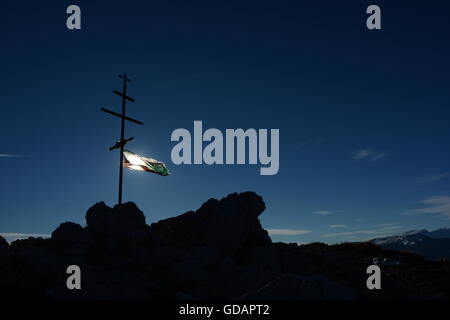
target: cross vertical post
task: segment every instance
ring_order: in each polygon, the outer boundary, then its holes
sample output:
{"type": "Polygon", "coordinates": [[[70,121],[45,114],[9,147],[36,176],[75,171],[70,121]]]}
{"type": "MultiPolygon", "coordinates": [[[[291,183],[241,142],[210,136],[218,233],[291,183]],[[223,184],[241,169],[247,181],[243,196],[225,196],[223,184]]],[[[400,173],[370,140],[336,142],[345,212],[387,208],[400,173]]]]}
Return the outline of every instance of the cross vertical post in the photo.
{"type": "MultiPolygon", "coordinates": [[[[127,82],[130,81],[127,77],[126,73],[125,75],[124,73],[124,77],[120,76],[123,80],[123,90],[122,103],[121,134],[120,141],[124,141],[125,129],[125,124],[126,102],[126,98],[127,82]]],[[[120,160],[119,183],[118,200],[118,204],[122,204],[122,196],[123,174],[123,155],[124,145],[125,144],[121,143],[120,152],[120,160]]]]}
{"type": "Polygon", "coordinates": [[[112,111],[101,107],[101,111],[102,111],[121,118],[121,129],[120,140],[116,142],[116,144],[108,149],[111,151],[115,149],[120,149],[120,158],[119,179],[118,204],[122,204],[123,168],[123,156],[124,146],[135,138],[132,137],[125,140],[125,120],[139,124],[143,126],[143,123],[130,117],[126,116],[126,99],[132,102],[136,101],[127,95],[127,83],[131,81],[127,76],[127,74],[119,75],[119,76],[123,81],[123,88],[122,92],[116,91],[118,90],[113,90],[113,93],[118,95],[122,97],[122,110],[121,114],[112,111]]]}

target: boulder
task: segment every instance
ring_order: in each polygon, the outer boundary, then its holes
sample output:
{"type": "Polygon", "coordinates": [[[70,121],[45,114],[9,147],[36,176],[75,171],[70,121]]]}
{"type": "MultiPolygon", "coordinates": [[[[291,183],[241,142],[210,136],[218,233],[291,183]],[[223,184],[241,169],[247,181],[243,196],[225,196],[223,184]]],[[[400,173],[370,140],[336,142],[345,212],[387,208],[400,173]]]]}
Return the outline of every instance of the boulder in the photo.
{"type": "Polygon", "coordinates": [[[163,245],[187,248],[198,246],[208,246],[215,249],[219,254],[232,256],[244,249],[258,245],[263,246],[271,244],[271,240],[267,233],[262,227],[259,221],[258,217],[265,209],[265,205],[261,197],[253,192],[239,193],[241,194],[234,193],[220,200],[211,199],[206,202],[195,212],[188,212],[180,216],[160,221],[151,225],[150,232],[153,238],[157,238],[159,243],[163,245]]]}
{"type": "Polygon", "coordinates": [[[145,217],[142,211],[132,202],[128,202],[123,204],[114,206],[112,213],[113,221],[113,230],[114,234],[120,234],[124,236],[142,232],[141,231],[146,229],[146,224],[145,217]]]}
{"type": "Polygon", "coordinates": [[[114,206],[114,208],[110,208],[103,202],[99,202],[89,209],[86,214],[86,220],[88,228],[95,236],[100,237],[125,238],[129,238],[136,234],[143,232],[146,228],[145,217],[143,213],[134,203],[130,202],[114,206]]]}
{"type": "Polygon", "coordinates": [[[107,235],[111,233],[112,217],[112,208],[108,207],[103,201],[96,203],[93,207],[89,208],[86,214],[86,222],[89,230],[98,235],[103,235],[103,236],[107,235]]]}
{"type": "Polygon", "coordinates": [[[84,229],[78,224],[70,222],[63,223],[57,228],[52,232],[51,239],[58,244],[67,245],[78,243],[82,243],[87,241],[86,233],[84,229]]]}

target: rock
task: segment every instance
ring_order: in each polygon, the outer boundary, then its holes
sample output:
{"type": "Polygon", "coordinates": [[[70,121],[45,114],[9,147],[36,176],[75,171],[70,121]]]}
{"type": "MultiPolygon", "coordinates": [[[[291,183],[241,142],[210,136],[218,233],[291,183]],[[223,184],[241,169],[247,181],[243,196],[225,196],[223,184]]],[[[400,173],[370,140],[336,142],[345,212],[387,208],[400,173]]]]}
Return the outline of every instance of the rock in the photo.
{"type": "Polygon", "coordinates": [[[84,244],[80,243],[81,244],[76,244],[70,247],[65,249],[63,252],[66,256],[73,257],[75,257],[86,256],[88,252],[89,248],[87,245],[88,244],[84,244]]]}
{"type": "Polygon", "coordinates": [[[104,236],[110,234],[111,230],[112,220],[112,208],[108,207],[104,202],[97,203],[89,209],[86,214],[86,222],[89,230],[99,235],[104,236]]]}
{"type": "Polygon", "coordinates": [[[141,266],[147,267],[152,263],[151,250],[147,248],[138,248],[135,252],[133,256],[134,262],[132,263],[134,263],[141,266]]]}
{"type": "Polygon", "coordinates": [[[219,257],[216,251],[212,248],[204,246],[198,246],[191,248],[188,252],[188,254],[189,258],[200,261],[205,267],[210,267],[216,262],[219,257]]]}
{"type": "Polygon", "coordinates": [[[88,228],[95,236],[99,237],[128,238],[134,234],[138,234],[146,230],[145,216],[142,212],[134,203],[130,202],[114,206],[114,208],[110,208],[103,202],[99,202],[89,209],[86,214],[86,220],[88,228]]]}
{"type": "Polygon", "coordinates": [[[135,252],[133,256],[134,262],[135,263],[148,269],[167,269],[171,265],[186,259],[188,255],[182,250],[178,248],[165,247],[161,247],[153,249],[150,249],[142,247],[138,247],[135,252]]]}
{"type": "Polygon", "coordinates": [[[271,281],[264,286],[256,290],[254,290],[242,296],[242,299],[249,300],[349,300],[354,298],[353,292],[351,289],[331,281],[325,277],[315,276],[301,276],[289,274],[284,274],[279,277],[271,281]]]}
{"type": "Polygon", "coordinates": [[[20,271],[10,267],[0,265],[0,298],[3,301],[13,299],[18,299],[26,297],[26,287],[27,283],[24,278],[24,275],[20,271]]]}
{"type": "Polygon", "coordinates": [[[151,225],[150,232],[154,234],[161,244],[178,247],[208,246],[213,248],[218,251],[221,255],[234,255],[246,248],[259,245],[263,246],[271,244],[271,240],[267,233],[262,227],[259,221],[258,217],[265,209],[265,205],[261,197],[252,192],[247,192],[239,194],[234,193],[220,200],[211,199],[206,202],[195,212],[188,212],[180,216],[161,221],[151,225]]]}
{"type": "Polygon", "coordinates": [[[412,258],[410,254],[386,251],[373,245],[363,243],[334,245],[318,244],[303,245],[278,243],[273,244],[258,220],[265,207],[262,198],[251,192],[232,194],[220,200],[210,199],[197,210],[149,226],[145,224],[145,217],[136,205],[130,202],[111,208],[100,201],[86,212],[87,227],[83,228],[78,224],[67,222],[55,229],[50,239],[34,238],[14,241],[10,245],[0,236],[0,297],[23,299],[183,299],[238,299],[267,300],[280,299],[286,300],[319,299],[391,299],[450,298],[450,265],[445,261],[431,263],[423,259],[412,258]],[[398,259],[402,264],[385,266],[383,275],[386,279],[382,290],[367,291],[365,286],[367,265],[371,263],[374,255],[398,259]],[[78,264],[82,270],[82,290],[66,290],[67,265],[78,264]]]}
{"type": "Polygon", "coordinates": [[[193,288],[197,287],[202,286],[208,283],[210,279],[209,274],[207,269],[204,265],[200,260],[189,259],[173,265],[171,266],[171,272],[176,282],[182,288],[193,288]]]}
{"type": "Polygon", "coordinates": [[[149,257],[147,257],[147,260],[150,264],[151,268],[156,269],[165,269],[172,265],[180,262],[186,259],[187,255],[184,251],[178,248],[168,247],[159,247],[149,252],[149,257]]]}
{"type": "Polygon", "coordinates": [[[217,264],[215,269],[213,270],[215,279],[225,279],[234,276],[238,273],[240,269],[233,260],[229,257],[222,257],[217,264]]]}
{"type": "Polygon", "coordinates": [[[201,299],[237,299],[246,293],[264,286],[265,284],[279,276],[279,275],[270,270],[260,268],[251,266],[252,267],[239,268],[237,273],[233,272],[224,277],[219,277],[213,273],[214,277],[206,286],[187,292],[196,298],[201,299]]]}
{"type": "Polygon", "coordinates": [[[49,248],[51,245],[51,239],[45,239],[38,237],[39,238],[30,237],[26,239],[18,239],[12,242],[11,241],[10,247],[15,248],[32,248],[30,249],[37,248],[49,248]]]}
{"type": "Polygon", "coordinates": [[[245,260],[245,264],[248,265],[259,266],[277,272],[281,272],[282,268],[280,263],[279,254],[274,247],[270,247],[266,246],[264,247],[257,247],[251,250],[248,256],[245,260]]]}
{"type": "Polygon", "coordinates": [[[121,234],[125,236],[130,235],[134,233],[138,233],[146,228],[146,224],[145,217],[142,211],[132,202],[128,202],[123,204],[114,206],[112,214],[113,218],[113,230],[114,234],[121,234]]]}
{"type": "Polygon", "coordinates": [[[188,300],[195,300],[192,296],[183,292],[180,291],[176,293],[175,298],[177,300],[187,301],[188,300]]]}
{"type": "Polygon", "coordinates": [[[9,245],[7,241],[1,236],[0,237],[0,247],[5,247],[9,245]]]}
{"type": "Polygon", "coordinates": [[[78,243],[82,243],[87,241],[87,236],[85,230],[78,224],[70,222],[63,223],[57,228],[52,232],[51,239],[58,244],[67,245],[78,243]]]}

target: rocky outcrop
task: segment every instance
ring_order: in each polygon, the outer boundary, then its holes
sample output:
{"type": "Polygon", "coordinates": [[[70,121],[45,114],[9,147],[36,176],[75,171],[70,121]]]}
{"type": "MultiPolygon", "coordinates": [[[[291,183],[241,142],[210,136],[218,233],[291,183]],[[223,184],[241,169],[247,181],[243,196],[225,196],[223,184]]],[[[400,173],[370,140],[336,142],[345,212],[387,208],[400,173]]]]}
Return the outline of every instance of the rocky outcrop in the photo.
{"type": "Polygon", "coordinates": [[[86,220],[88,229],[96,236],[100,237],[123,238],[127,238],[135,233],[146,229],[145,217],[143,213],[134,203],[130,202],[115,206],[112,208],[108,207],[104,202],[99,202],[89,209],[86,214],[86,220]]]}
{"type": "Polygon", "coordinates": [[[65,222],[55,229],[50,239],[32,238],[15,241],[10,245],[0,236],[0,298],[32,299],[270,299],[319,300],[326,299],[391,298],[446,297],[450,296],[450,266],[447,262],[431,263],[413,255],[386,251],[370,243],[329,246],[322,244],[305,245],[273,243],[258,219],[266,207],[262,198],[253,192],[233,193],[220,200],[210,199],[197,210],[188,212],[179,216],[147,225],[142,211],[132,202],[110,207],[100,201],[86,212],[86,228],[72,222],[65,222]],[[399,260],[400,265],[383,267],[383,291],[378,293],[368,292],[365,286],[367,265],[372,263],[373,256],[399,260]],[[66,290],[66,267],[74,264],[79,265],[82,271],[82,290],[66,290]]]}
{"type": "Polygon", "coordinates": [[[54,241],[59,243],[64,246],[64,245],[68,245],[78,243],[82,243],[87,241],[87,235],[85,230],[78,224],[70,222],[63,223],[57,228],[52,232],[51,237],[54,241]]]}
{"type": "Polygon", "coordinates": [[[258,218],[265,209],[265,205],[261,197],[252,192],[237,194],[232,194],[220,200],[211,199],[204,203],[196,212],[188,212],[182,215],[155,223],[151,225],[150,230],[155,240],[161,245],[187,248],[200,245],[213,248],[223,255],[234,255],[243,249],[261,245],[267,245],[271,244],[271,240],[267,232],[262,227],[258,218]]]}

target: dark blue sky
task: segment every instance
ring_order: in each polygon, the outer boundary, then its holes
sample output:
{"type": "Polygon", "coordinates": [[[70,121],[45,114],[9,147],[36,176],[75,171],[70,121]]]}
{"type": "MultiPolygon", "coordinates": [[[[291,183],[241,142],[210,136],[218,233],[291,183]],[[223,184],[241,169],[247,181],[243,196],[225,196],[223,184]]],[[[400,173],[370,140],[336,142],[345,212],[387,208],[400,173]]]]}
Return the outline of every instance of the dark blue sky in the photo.
{"type": "Polygon", "coordinates": [[[229,193],[253,190],[265,198],[267,209],[260,219],[266,229],[283,229],[271,235],[274,240],[293,242],[323,241],[332,242],[366,239],[417,228],[450,227],[450,120],[449,4],[442,1],[174,1],[57,1],[7,1],[2,6],[2,30],[4,42],[1,52],[3,76],[0,81],[2,92],[0,127],[1,138],[0,149],[0,233],[48,234],[62,221],[73,221],[84,225],[84,213],[98,200],[114,206],[117,197],[118,153],[107,150],[119,138],[119,120],[99,111],[100,106],[119,111],[120,100],[111,89],[122,89],[118,73],[127,72],[132,80],[128,93],[137,100],[128,106],[128,114],[144,122],[144,127],[128,124],[127,135],[136,137],[129,150],[165,161],[172,175],[168,177],[125,171],[124,201],[135,201],[145,213],[149,223],[197,208],[210,197],[221,198],[229,193]],[[280,170],[277,176],[259,176],[259,165],[231,166],[175,166],[170,158],[172,131],[178,128],[193,130],[193,120],[202,120],[204,128],[280,128],[280,170]],[[370,31],[365,27],[366,7],[376,3],[382,8],[382,30],[370,31]],[[69,31],[66,27],[66,6],[78,4],[82,11],[82,31],[69,31]]]}

